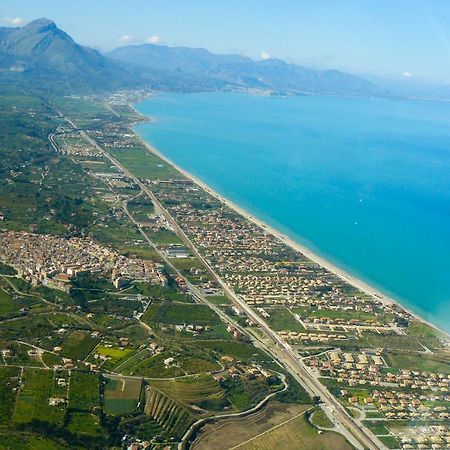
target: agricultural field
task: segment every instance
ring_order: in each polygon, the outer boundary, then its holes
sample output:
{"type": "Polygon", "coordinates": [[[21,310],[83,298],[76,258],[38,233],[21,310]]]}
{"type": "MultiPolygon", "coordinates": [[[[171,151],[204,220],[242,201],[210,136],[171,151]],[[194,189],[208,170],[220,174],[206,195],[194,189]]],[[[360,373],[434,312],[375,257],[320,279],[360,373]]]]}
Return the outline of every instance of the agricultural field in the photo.
{"type": "Polygon", "coordinates": [[[101,120],[108,121],[115,121],[116,117],[113,111],[109,110],[103,102],[93,100],[70,97],[54,97],[52,100],[53,104],[64,114],[68,115],[78,127],[87,127],[95,125],[101,120]]]}
{"type": "Polygon", "coordinates": [[[128,149],[125,151],[118,149],[111,150],[111,154],[122,164],[136,176],[140,178],[165,180],[172,179],[180,179],[184,177],[181,174],[160,158],[147,150],[143,145],[138,148],[128,149]]]}
{"type": "Polygon", "coordinates": [[[182,244],[181,240],[176,233],[170,230],[161,229],[160,231],[150,232],[146,233],[153,243],[159,246],[165,246],[178,244],[182,244]]]}
{"type": "Polygon", "coordinates": [[[153,203],[148,199],[141,196],[128,202],[128,210],[135,220],[139,222],[149,222],[149,216],[153,215],[155,211],[153,203]]]}
{"type": "Polygon", "coordinates": [[[79,411],[85,411],[90,412],[95,408],[100,406],[100,375],[77,371],[73,371],[70,378],[69,397],[69,406],[72,410],[79,411]]]}
{"type": "MultiPolygon", "coordinates": [[[[208,450],[212,448],[216,450],[226,450],[232,448],[257,436],[304,412],[309,407],[305,405],[285,404],[279,402],[273,401],[258,411],[244,417],[236,418],[225,418],[206,425],[202,428],[197,438],[191,447],[195,450],[208,450]]],[[[280,447],[274,447],[275,450],[280,447]]]]}
{"type": "Polygon", "coordinates": [[[112,415],[120,415],[129,413],[135,411],[140,400],[142,388],[142,379],[106,377],[106,382],[104,388],[104,408],[106,413],[112,415]]]}
{"type": "Polygon", "coordinates": [[[277,331],[286,330],[300,332],[304,332],[305,328],[296,319],[289,309],[284,307],[273,307],[269,308],[265,308],[266,312],[271,315],[265,319],[272,328],[277,331]]]}
{"type": "Polygon", "coordinates": [[[260,350],[251,344],[229,340],[219,340],[215,341],[202,341],[195,344],[197,347],[211,350],[216,353],[218,358],[229,357],[237,361],[243,361],[247,362],[272,363],[272,359],[260,350]]]}
{"type": "Polygon", "coordinates": [[[54,391],[54,378],[55,374],[51,371],[38,369],[27,368],[22,371],[21,386],[16,404],[14,419],[14,424],[24,424],[32,422],[34,420],[40,420],[55,424],[63,424],[66,407],[65,402],[52,406],[49,405],[49,399],[53,397],[54,391]]]}
{"type": "Polygon", "coordinates": [[[3,434],[3,433],[0,429],[0,450],[63,450],[68,448],[60,443],[45,437],[29,434],[20,435],[17,433],[12,434],[8,433],[3,434]]]}
{"type": "Polygon", "coordinates": [[[0,367],[0,423],[1,425],[10,423],[16,399],[16,392],[19,382],[20,369],[15,367],[0,367]]]}
{"type": "Polygon", "coordinates": [[[67,358],[75,360],[81,360],[85,358],[95,347],[99,343],[100,339],[96,337],[92,337],[89,332],[79,330],[75,330],[68,337],[64,339],[62,346],[61,355],[67,358]]]}
{"type": "Polygon", "coordinates": [[[135,365],[123,371],[123,375],[139,376],[149,378],[165,378],[176,377],[186,375],[184,371],[175,364],[167,365],[163,361],[171,355],[162,353],[157,355],[146,358],[139,362],[135,365]]]}
{"type": "Polygon", "coordinates": [[[98,416],[92,414],[84,413],[77,413],[75,412],[70,414],[67,427],[70,432],[74,434],[78,434],[92,436],[97,436],[101,435],[101,430],[99,424],[99,420],[98,416]]]}
{"type": "Polygon", "coordinates": [[[143,320],[150,325],[153,323],[158,323],[178,325],[188,324],[199,325],[216,325],[221,323],[219,316],[206,305],[172,303],[171,303],[156,303],[151,305],[143,316],[143,320]]]}
{"type": "Polygon", "coordinates": [[[211,376],[207,374],[165,381],[156,380],[149,382],[151,386],[164,393],[187,408],[200,408],[204,410],[217,411],[221,411],[230,406],[230,404],[225,397],[225,393],[216,380],[211,376]]]}
{"type": "Polygon", "coordinates": [[[193,303],[194,301],[190,295],[184,294],[177,290],[173,285],[169,284],[166,288],[159,285],[153,285],[146,283],[133,283],[139,293],[145,296],[149,297],[153,299],[158,299],[173,302],[193,303]]]}
{"type": "Polygon", "coordinates": [[[353,447],[340,435],[333,432],[329,432],[319,435],[317,430],[311,426],[303,413],[299,413],[298,415],[276,426],[262,434],[246,441],[236,447],[236,450],[270,450],[274,449],[287,450],[293,449],[300,450],[326,450],[330,449],[337,450],[351,450],[353,447]]]}
{"type": "Polygon", "coordinates": [[[158,423],[158,424],[166,433],[179,439],[185,432],[188,428],[195,420],[192,414],[186,409],[166,395],[159,391],[150,387],[151,388],[147,388],[146,395],[145,414],[146,414],[158,423]]]}

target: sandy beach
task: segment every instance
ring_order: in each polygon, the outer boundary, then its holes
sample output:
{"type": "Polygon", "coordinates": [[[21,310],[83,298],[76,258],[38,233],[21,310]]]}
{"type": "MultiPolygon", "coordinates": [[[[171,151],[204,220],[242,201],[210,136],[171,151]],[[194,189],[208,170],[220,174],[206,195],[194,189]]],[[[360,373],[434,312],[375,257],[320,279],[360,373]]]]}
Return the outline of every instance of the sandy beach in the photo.
{"type": "MultiPolygon", "coordinates": [[[[323,267],[356,288],[386,304],[396,304],[416,319],[431,326],[443,334],[450,340],[450,334],[441,329],[434,324],[422,318],[418,314],[406,307],[400,302],[385,294],[378,289],[372,286],[337,266],[298,242],[251,214],[243,208],[221,195],[197,177],[179,166],[160,152],[153,146],[149,144],[135,132],[148,151],[156,155],[210,194],[233,210],[274,236],[293,249],[301,253],[309,259],[323,267]]],[[[150,121],[153,119],[145,117],[150,121]]],[[[136,114],[140,114],[136,109],[136,114]]]]}

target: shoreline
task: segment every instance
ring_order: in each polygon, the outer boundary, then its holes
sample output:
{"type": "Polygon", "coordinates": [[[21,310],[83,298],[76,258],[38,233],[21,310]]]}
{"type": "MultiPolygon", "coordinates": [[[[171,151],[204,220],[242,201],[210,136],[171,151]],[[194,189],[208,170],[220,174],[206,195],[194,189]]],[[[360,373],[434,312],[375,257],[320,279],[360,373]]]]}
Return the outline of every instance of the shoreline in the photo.
{"type": "MultiPolygon", "coordinates": [[[[132,129],[149,152],[156,155],[179,172],[184,176],[192,181],[218,200],[242,216],[267,232],[296,251],[301,253],[307,258],[321,266],[354,287],[375,298],[384,304],[394,304],[400,307],[415,319],[430,326],[444,335],[450,341],[450,332],[443,330],[436,325],[420,316],[420,315],[404,305],[399,301],[382,292],[382,291],[339,267],[295,240],[286,234],[253,215],[242,207],[220,194],[211,187],[196,176],[179,166],[146,141],[135,129],[135,125],[132,125],[132,129]]],[[[145,116],[147,122],[153,122],[152,117],[145,116]]],[[[140,112],[135,109],[135,105],[131,105],[138,115],[144,116],[140,112]]]]}

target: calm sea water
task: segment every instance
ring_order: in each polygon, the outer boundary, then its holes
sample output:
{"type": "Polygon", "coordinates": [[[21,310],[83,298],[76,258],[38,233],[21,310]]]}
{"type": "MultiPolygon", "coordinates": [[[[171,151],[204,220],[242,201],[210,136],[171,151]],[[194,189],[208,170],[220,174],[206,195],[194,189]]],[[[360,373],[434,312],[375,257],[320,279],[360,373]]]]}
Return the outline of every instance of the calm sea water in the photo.
{"type": "Polygon", "coordinates": [[[197,176],[225,196],[353,274],[371,283],[446,330],[450,332],[450,105],[441,103],[322,97],[300,97],[276,98],[227,93],[202,93],[198,94],[161,94],[139,104],[136,109],[153,118],[155,122],[139,125],[136,129],[142,137],[179,165],[197,176]]]}

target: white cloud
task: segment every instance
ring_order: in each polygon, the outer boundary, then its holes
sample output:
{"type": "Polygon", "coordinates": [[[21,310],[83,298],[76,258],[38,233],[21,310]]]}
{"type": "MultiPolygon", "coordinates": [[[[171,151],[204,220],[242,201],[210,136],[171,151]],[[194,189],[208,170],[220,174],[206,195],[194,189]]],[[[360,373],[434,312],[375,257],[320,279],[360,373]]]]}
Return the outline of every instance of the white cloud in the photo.
{"type": "Polygon", "coordinates": [[[124,35],[122,35],[118,40],[119,42],[124,43],[130,43],[134,41],[135,40],[134,36],[126,34],[124,35]]]}
{"type": "Polygon", "coordinates": [[[405,72],[402,73],[402,77],[406,78],[410,78],[414,75],[410,72],[405,71],[405,72]]]}
{"type": "Polygon", "coordinates": [[[146,43],[152,44],[156,44],[160,42],[160,37],[157,35],[152,35],[146,39],[146,43]]]}
{"type": "Polygon", "coordinates": [[[4,24],[15,27],[22,25],[24,22],[24,20],[19,17],[5,17],[1,20],[4,24]]]}
{"type": "Polygon", "coordinates": [[[271,57],[270,53],[266,51],[262,51],[260,55],[261,59],[264,60],[270,59],[271,57]]]}

